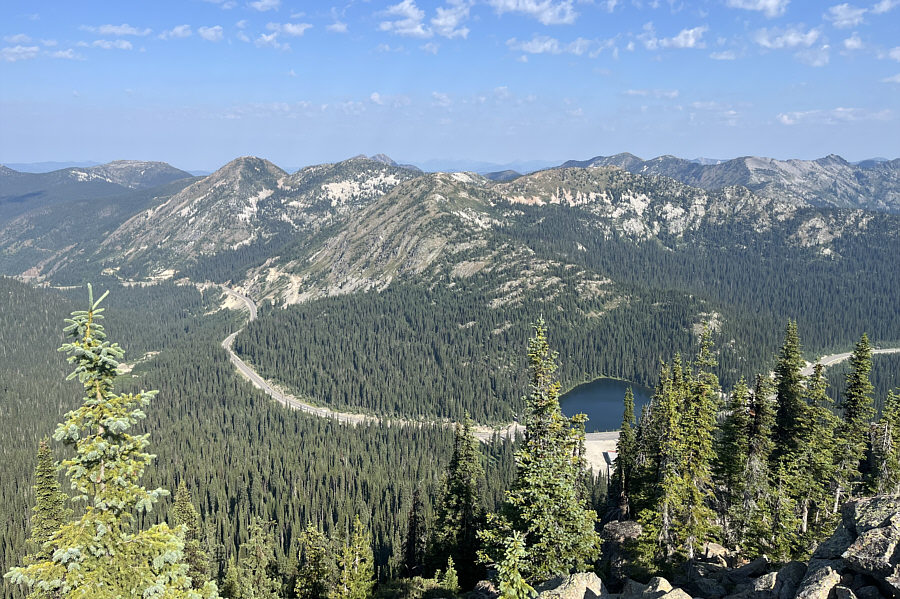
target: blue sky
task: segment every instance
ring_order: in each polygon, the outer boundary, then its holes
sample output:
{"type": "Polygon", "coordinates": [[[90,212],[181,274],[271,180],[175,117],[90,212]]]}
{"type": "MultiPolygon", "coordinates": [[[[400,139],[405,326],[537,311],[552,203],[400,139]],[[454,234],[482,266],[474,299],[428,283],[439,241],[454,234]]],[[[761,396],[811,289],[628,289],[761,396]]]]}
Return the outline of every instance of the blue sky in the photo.
{"type": "Polygon", "coordinates": [[[628,151],[647,158],[663,154],[727,158],[744,155],[813,158],[836,152],[850,159],[900,156],[900,0],[869,0],[852,3],[787,0],[486,0],[305,2],[286,0],[165,0],[74,3],[6,0],[0,9],[0,162],[136,159],[163,160],[187,169],[213,169],[240,155],[259,155],[283,166],[298,166],[381,152],[403,161],[454,159],[503,163],[518,160],[561,160],[628,151]]]}

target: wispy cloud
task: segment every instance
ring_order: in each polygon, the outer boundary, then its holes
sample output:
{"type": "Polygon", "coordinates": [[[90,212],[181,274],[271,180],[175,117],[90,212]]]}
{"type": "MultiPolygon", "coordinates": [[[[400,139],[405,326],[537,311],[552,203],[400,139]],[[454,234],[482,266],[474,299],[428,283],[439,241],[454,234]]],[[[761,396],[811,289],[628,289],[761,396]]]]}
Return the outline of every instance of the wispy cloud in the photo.
{"type": "Polygon", "coordinates": [[[131,42],[124,40],[96,40],[89,45],[107,50],[117,49],[122,50],[129,50],[133,49],[131,42]]]}
{"type": "Polygon", "coordinates": [[[127,24],[116,25],[108,24],[97,26],[82,26],[81,29],[87,31],[101,35],[121,37],[126,36],[148,36],[152,31],[150,28],[140,29],[127,24]]]}
{"type": "Polygon", "coordinates": [[[729,7],[762,12],[767,18],[773,18],[778,17],[784,14],[788,5],[790,0],[727,0],[726,4],[729,7]]]}
{"type": "Polygon", "coordinates": [[[269,30],[278,32],[288,36],[299,37],[303,35],[307,29],[311,28],[313,24],[305,23],[286,23],[282,24],[276,23],[268,23],[266,27],[269,30]]]}
{"type": "Polygon", "coordinates": [[[229,10],[237,6],[237,2],[234,0],[203,0],[206,2],[219,5],[223,10],[229,10]]]}
{"type": "Polygon", "coordinates": [[[447,108],[451,106],[452,102],[449,96],[445,93],[438,92],[434,91],[436,92],[432,92],[432,96],[433,104],[438,107],[447,108]]]}
{"type": "Polygon", "coordinates": [[[900,84],[900,74],[899,74],[892,76],[882,79],[883,84],[884,83],[893,83],[900,84]]]}
{"type": "Polygon", "coordinates": [[[326,30],[333,33],[348,33],[348,26],[346,22],[336,21],[328,26],[326,26],[326,30]]]}
{"type": "Polygon", "coordinates": [[[727,51],[713,52],[710,54],[710,58],[717,60],[735,60],[736,56],[734,52],[730,50],[725,50],[727,51]]]}
{"type": "Polygon", "coordinates": [[[676,99],[679,95],[679,90],[649,89],[629,89],[624,92],[625,95],[640,97],[650,97],[660,99],[676,99]]]}
{"type": "Polygon", "coordinates": [[[887,54],[889,58],[894,60],[900,62],[900,47],[896,47],[890,50],[889,49],[888,54],[887,54]]]}
{"type": "Polygon", "coordinates": [[[890,120],[894,117],[892,111],[887,109],[875,111],[857,108],[838,107],[833,109],[822,109],[781,113],[776,116],[779,123],[786,125],[809,124],[830,125],[870,120],[890,120]]]}
{"type": "Polygon", "coordinates": [[[397,4],[389,6],[384,13],[389,19],[382,21],[379,26],[380,30],[403,36],[426,38],[433,36],[432,31],[424,25],[425,12],[419,9],[414,0],[403,0],[397,4]]]}
{"type": "Polygon", "coordinates": [[[862,23],[867,9],[854,6],[847,3],[837,5],[833,6],[825,13],[824,18],[832,22],[835,27],[840,28],[849,28],[854,27],[862,23]]]}
{"type": "Polygon", "coordinates": [[[25,44],[31,42],[31,37],[23,33],[19,34],[4,36],[4,41],[11,44],[25,44]]]}
{"type": "Polygon", "coordinates": [[[759,30],[754,34],[753,39],[760,46],[767,49],[777,49],[803,47],[810,47],[818,40],[821,34],[819,30],[815,28],[804,31],[802,25],[797,26],[791,26],[785,29],[774,28],[770,29],[764,28],[759,30]]]}
{"type": "Polygon", "coordinates": [[[255,41],[255,45],[258,47],[269,47],[280,50],[290,50],[290,45],[287,43],[283,43],[278,40],[278,32],[274,32],[270,34],[261,34],[255,41]]]}
{"type": "Polygon", "coordinates": [[[803,49],[796,53],[795,56],[799,61],[813,67],[824,67],[830,62],[830,46],[825,44],[816,48],[803,49]]]}
{"type": "Polygon", "coordinates": [[[70,49],[54,51],[55,52],[50,53],[50,57],[57,59],[76,60],[84,60],[84,57],[78,54],[72,49],[70,49]]]}
{"type": "Polygon", "coordinates": [[[637,36],[643,43],[646,49],[651,50],[655,50],[661,47],[666,48],[684,49],[689,48],[704,48],[705,44],[702,40],[704,33],[708,30],[708,26],[700,26],[689,29],[684,29],[675,36],[668,38],[658,38],[652,22],[644,24],[642,33],[637,36]]]}
{"type": "Polygon", "coordinates": [[[890,11],[900,5],[900,0],[880,0],[871,9],[874,14],[882,14],[890,11]]]}
{"type": "Polygon", "coordinates": [[[469,0],[450,0],[447,6],[437,8],[435,17],[431,19],[431,24],[435,32],[440,36],[448,38],[467,38],[469,32],[468,28],[461,25],[469,18],[470,4],[469,0]]]}
{"type": "Polygon", "coordinates": [[[281,5],[281,0],[255,0],[257,1],[249,2],[249,6],[254,9],[261,12],[265,12],[271,10],[278,10],[281,5]]]}
{"type": "Polygon", "coordinates": [[[0,49],[0,60],[7,62],[13,62],[32,59],[37,57],[39,53],[39,46],[26,46],[19,45],[0,49]]]}
{"type": "Polygon", "coordinates": [[[179,25],[169,30],[163,31],[158,37],[163,40],[174,39],[179,39],[188,37],[192,35],[192,31],[190,26],[184,23],[183,25],[179,25]]]}
{"type": "Polygon", "coordinates": [[[863,43],[861,39],[855,31],[850,37],[843,40],[843,45],[846,50],[851,51],[859,50],[863,48],[863,43]]]}
{"type": "Polygon", "coordinates": [[[205,40],[212,42],[217,42],[222,40],[224,36],[223,28],[218,25],[209,27],[203,26],[198,28],[197,32],[199,36],[205,40]]]}
{"type": "Polygon", "coordinates": [[[614,40],[593,40],[582,38],[578,38],[568,43],[561,43],[558,39],[547,36],[534,36],[531,40],[523,41],[513,38],[507,40],[506,44],[510,49],[528,54],[561,54],[565,53],[580,56],[588,54],[593,58],[603,50],[614,46],[614,40]]]}
{"type": "Polygon", "coordinates": [[[578,14],[573,8],[573,0],[488,0],[489,4],[500,14],[509,13],[520,13],[536,19],[544,25],[571,24],[576,21],[578,14]]]}

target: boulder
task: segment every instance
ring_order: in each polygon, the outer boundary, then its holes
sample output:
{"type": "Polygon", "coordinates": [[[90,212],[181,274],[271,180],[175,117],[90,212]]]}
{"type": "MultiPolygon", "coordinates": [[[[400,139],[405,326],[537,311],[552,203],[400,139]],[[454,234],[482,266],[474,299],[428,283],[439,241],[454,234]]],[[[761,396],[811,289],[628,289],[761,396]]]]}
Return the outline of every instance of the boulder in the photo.
{"type": "Polygon", "coordinates": [[[795,595],[799,586],[805,575],[807,570],[806,564],[796,561],[792,561],[782,567],[777,573],[775,586],[773,590],[776,599],[792,599],[795,595]]]}
{"type": "Polygon", "coordinates": [[[796,594],[796,599],[828,599],[834,587],[838,585],[841,577],[839,573],[829,566],[825,566],[807,574],[801,583],[796,594]]]}
{"type": "Polygon", "coordinates": [[[883,578],[891,574],[895,567],[900,561],[900,555],[898,555],[898,545],[900,545],[900,528],[895,528],[890,522],[887,526],[870,528],[862,532],[843,554],[842,556],[854,571],[876,577],[883,578]]]}
{"type": "Polygon", "coordinates": [[[892,519],[898,528],[900,525],[900,500],[900,496],[892,495],[879,495],[873,497],[847,502],[842,509],[842,521],[851,531],[855,535],[859,535],[873,528],[880,528],[892,524],[892,519]]]}
{"type": "Polygon", "coordinates": [[[472,591],[467,595],[468,599],[497,599],[500,595],[499,591],[491,581],[485,580],[477,582],[472,591]]]}
{"type": "Polygon", "coordinates": [[[646,585],[631,579],[626,579],[621,595],[623,599],[634,599],[641,596],[648,586],[646,585]]]}
{"type": "Polygon", "coordinates": [[[579,573],[564,577],[557,578],[544,583],[535,588],[540,599],[596,599],[609,596],[601,580],[594,572],[588,573],[579,573]]]}
{"type": "Polygon", "coordinates": [[[695,596],[703,597],[705,599],[719,599],[723,597],[728,593],[725,587],[715,580],[707,578],[702,578],[693,582],[690,587],[695,596]]]}
{"type": "Polygon", "coordinates": [[[611,589],[620,590],[624,585],[629,573],[629,567],[632,560],[629,551],[629,546],[637,540],[642,531],[641,525],[633,521],[612,521],[603,526],[600,535],[602,540],[601,553],[601,559],[597,564],[598,570],[611,589]]]}
{"type": "Polygon", "coordinates": [[[856,595],[858,599],[886,599],[885,597],[876,586],[868,585],[860,588],[855,591],[855,595],[856,595]]]}
{"type": "Polygon", "coordinates": [[[857,599],[857,597],[851,589],[843,585],[839,585],[834,588],[834,599],[857,599]]]}
{"type": "Polygon", "coordinates": [[[838,526],[830,538],[824,541],[818,546],[813,554],[812,558],[822,560],[832,560],[840,558],[845,551],[852,545],[857,535],[851,529],[856,525],[851,522],[849,527],[842,522],[838,526]]]}
{"type": "Polygon", "coordinates": [[[701,558],[710,561],[714,561],[715,559],[720,557],[726,559],[731,556],[731,552],[723,546],[714,542],[706,542],[701,548],[700,552],[701,558]]]}
{"type": "Polygon", "coordinates": [[[882,585],[882,590],[891,593],[895,599],[900,599],[900,565],[898,565],[892,574],[884,579],[884,584],[882,585]]]}
{"type": "Polygon", "coordinates": [[[691,595],[690,595],[680,588],[676,588],[662,596],[660,599],[692,599],[691,595]]]}
{"type": "Polygon", "coordinates": [[[654,577],[648,582],[647,586],[641,596],[644,599],[658,599],[673,590],[673,588],[669,581],[661,577],[654,577]]]}
{"type": "Polygon", "coordinates": [[[738,586],[744,584],[768,571],[771,564],[770,560],[764,555],[741,567],[727,573],[727,577],[731,583],[738,586]]]}

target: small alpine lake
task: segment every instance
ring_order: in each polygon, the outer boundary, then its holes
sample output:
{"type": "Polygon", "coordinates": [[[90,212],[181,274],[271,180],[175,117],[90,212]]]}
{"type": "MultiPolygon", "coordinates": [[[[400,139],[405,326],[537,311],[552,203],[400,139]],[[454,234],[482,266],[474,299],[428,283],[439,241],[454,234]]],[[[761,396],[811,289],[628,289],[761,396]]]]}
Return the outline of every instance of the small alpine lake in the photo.
{"type": "Polygon", "coordinates": [[[563,413],[569,417],[578,413],[585,413],[589,419],[586,425],[586,432],[598,432],[618,430],[621,426],[624,410],[624,398],[627,388],[631,387],[634,395],[636,419],[640,417],[642,407],[650,401],[652,390],[628,381],[608,378],[599,378],[578,386],[561,396],[560,405],[563,413]]]}

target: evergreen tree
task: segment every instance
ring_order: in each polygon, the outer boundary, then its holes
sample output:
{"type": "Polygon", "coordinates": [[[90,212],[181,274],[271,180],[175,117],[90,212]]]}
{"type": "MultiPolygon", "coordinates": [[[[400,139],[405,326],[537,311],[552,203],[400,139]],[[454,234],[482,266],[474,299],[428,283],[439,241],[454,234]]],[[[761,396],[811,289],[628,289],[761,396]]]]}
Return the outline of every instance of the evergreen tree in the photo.
{"type": "Polygon", "coordinates": [[[798,448],[799,429],[804,418],[803,381],[801,370],[805,363],[802,356],[796,321],[788,321],[784,340],[775,369],[776,395],[777,408],[774,433],[774,450],[771,455],[771,463],[774,471],[782,458],[786,458],[791,462],[798,448]]]}
{"type": "Polygon", "coordinates": [[[714,459],[713,438],[716,426],[717,403],[720,391],[718,379],[712,370],[717,364],[712,352],[711,331],[706,327],[701,337],[700,348],[694,364],[696,370],[684,395],[685,401],[681,418],[682,438],[681,459],[683,502],[682,510],[677,519],[683,550],[688,561],[694,559],[697,548],[703,544],[711,533],[714,515],[709,506],[712,495],[712,463],[714,459]]]}
{"type": "Polygon", "coordinates": [[[735,537],[743,540],[747,555],[756,556],[767,553],[772,522],[769,500],[770,494],[770,458],[773,448],[772,434],[775,420],[775,410],[770,397],[772,389],[771,381],[762,375],[757,375],[753,393],[750,399],[750,417],[748,439],[748,455],[743,474],[743,492],[740,504],[735,507],[732,517],[735,528],[735,537]]]}
{"type": "Polygon", "coordinates": [[[631,515],[631,502],[629,498],[633,484],[632,480],[634,473],[637,456],[637,441],[635,432],[634,397],[632,389],[628,387],[624,399],[624,409],[623,420],[616,446],[617,454],[615,469],[611,478],[609,493],[609,501],[611,505],[611,519],[622,520],[628,520],[631,515]]]}
{"type": "Polygon", "coordinates": [[[238,565],[234,556],[229,559],[226,572],[222,585],[221,595],[228,599],[243,599],[244,595],[243,590],[243,575],[238,565]]]}
{"type": "Polygon", "coordinates": [[[329,539],[310,522],[300,536],[301,551],[299,557],[300,565],[295,590],[298,599],[326,599],[335,588],[336,566],[329,539]]]}
{"type": "Polygon", "coordinates": [[[58,530],[71,518],[72,510],[65,505],[69,497],[61,491],[57,475],[57,470],[49,444],[46,440],[41,440],[37,455],[37,463],[34,474],[35,505],[32,509],[31,524],[31,532],[29,540],[30,554],[26,558],[26,563],[30,563],[50,560],[52,556],[45,545],[58,530]]]}
{"type": "Polygon", "coordinates": [[[189,566],[188,574],[191,578],[193,588],[200,589],[210,577],[209,568],[209,556],[201,545],[201,523],[199,514],[193,504],[190,493],[183,480],[176,493],[173,515],[176,526],[184,526],[184,560],[189,566]]]}
{"type": "Polygon", "coordinates": [[[743,529],[732,520],[736,506],[743,507],[741,503],[744,495],[744,479],[750,451],[749,443],[751,418],[750,403],[750,391],[742,378],[735,387],[729,398],[718,444],[715,465],[715,477],[717,484],[719,517],[721,522],[726,543],[731,546],[743,542],[743,529]]]}
{"type": "Polygon", "coordinates": [[[584,492],[579,488],[583,478],[583,450],[584,436],[583,419],[569,419],[563,416],[559,404],[560,383],[555,380],[557,354],[550,349],[543,320],[538,320],[528,347],[531,378],[525,418],[526,434],[522,447],[516,454],[516,477],[512,487],[507,493],[499,518],[490,518],[489,528],[478,534],[487,546],[483,554],[484,560],[501,561],[504,552],[503,544],[513,531],[521,532],[526,555],[519,563],[522,575],[531,580],[544,580],[584,568],[597,557],[600,538],[595,530],[596,513],[585,507],[584,492]]]}
{"type": "Polygon", "coordinates": [[[420,575],[422,571],[427,539],[424,502],[422,502],[420,489],[417,485],[412,494],[412,499],[407,522],[407,529],[403,547],[403,560],[404,576],[411,577],[420,575]]]}
{"type": "Polygon", "coordinates": [[[280,593],[280,583],[275,574],[275,543],[272,529],[274,522],[254,518],[249,527],[250,538],[240,549],[243,554],[240,564],[242,599],[277,599],[280,593]]]}
{"type": "Polygon", "coordinates": [[[843,496],[852,495],[854,486],[858,484],[861,476],[860,467],[866,451],[870,425],[874,415],[873,400],[873,387],[869,379],[872,363],[872,354],[867,335],[863,334],[855,346],[849,360],[850,372],[847,376],[847,387],[842,404],[843,420],[840,432],[842,454],[839,462],[835,498],[835,512],[843,496]]]}
{"type": "Polygon", "coordinates": [[[183,558],[183,544],[177,533],[163,523],[146,530],[135,530],[136,515],[149,511],[166,492],[161,489],[148,491],[138,483],[153,456],[144,451],[148,443],[147,436],[132,436],[127,430],[145,416],[142,410],[156,392],[116,394],[112,387],[123,352],[117,344],[108,342],[100,321],[103,317],[100,305],[106,294],[95,302],[89,285],[89,310],[73,312],[64,331],[72,340],[61,347],[75,368],[68,378],[78,378],[85,390],[84,405],[66,415],[66,421],[59,425],[54,437],[75,448],[75,455],[63,462],[77,501],[85,501],[84,514],[77,520],[62,524],[44,545],[51,558],[11,570],[7,575],[13,582],[59,597],[126,598],[193,598],[217,596],[215,585],[209,583],[199,592],[192,589],[183,558]]]}
{"type": "Polygon", "coordinates": [[[873,434],[873,455],[874,461],[872,491],[881,494],[900,494],[900,390],[896,392],[889,392],[880,418],[873,434]]]}
{"type": "Polygon", "coordinates": [[[372,551],[369,535],[364,528],[358,515],[354,522],[352,534],[345,544],[342,552],[338,582],[336,588],[331,595],[332,599],[368,599],[371,595],[375,583],[372,551]]]}
{"type": "Polygon", "coordinates": [[[456,571],[453,558],[449,556],[446,569],[441,579],[440,583],[442,588],[454,594],[458,594],[460,589],[457,571],[456,571]]]}
{"type": "Polygon", "coordinates": [[[472,423],[467,413],[462,424],[457,423],[454,438],[454,447],[447,474],[444,480],[436,514],[432,546],[432,563],[445,564],[448,557],[452,557],[457,566],[462,583],[467,586],[476,582],[482,571],[477,562],[477,532],[483,522],[483,513],[478,490],[484,475],[477,441],[472,431],[472,423]]]}
{"type": "Polygon", "coordinates": [[[498,567],[500,599],[532,599],[537,596],[536,591],[527,582],[520,572],[526,555],[523,533],[516,531],[505,540],[503,558],[498,567]]]}

